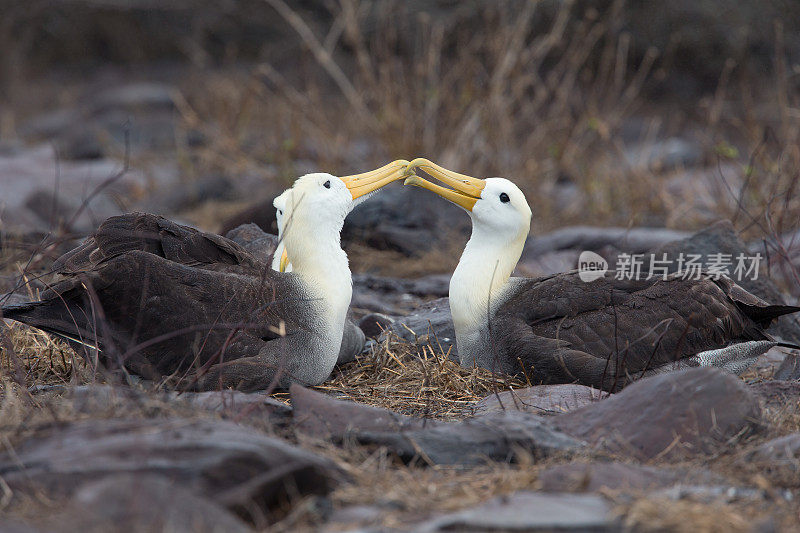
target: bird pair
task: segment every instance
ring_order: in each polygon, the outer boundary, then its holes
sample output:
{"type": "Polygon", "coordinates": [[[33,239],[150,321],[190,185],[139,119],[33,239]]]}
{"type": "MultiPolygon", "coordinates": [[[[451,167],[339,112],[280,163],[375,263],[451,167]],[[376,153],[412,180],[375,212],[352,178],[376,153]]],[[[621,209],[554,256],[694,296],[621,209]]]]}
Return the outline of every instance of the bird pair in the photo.
{"type": "Polygon", "coordinates": [[[511,278],[529,232],[531,210],[521,190],[505,178],[479,179],[453,172],[424,159],[396,161],[370,172],[340,178],[324,173],[304,175],[276,201],[281,238],[287,257],[274,270],[228,239],[182,226],[153,215],[138,213],[109,218],[89,240],[56,261],[53,268],[60,275],[39,301],[1,308],[3,315],[68,339],[74,345],[101,349],[106,360],[150,379],[174,379],[183,388],[210,389],[227,386],[252,391],[295,381],[316,385],[327,379],[336,363],[361,350],[364,337],[346,318],[352,294],[352,281],[346,256],[339,243],[346,214],[380,188],[399,179],[430,191],[465,209],[472,220],[472,233],[450,283],[450,302],[461,364],[525,376],[533,383],[579,383],[615,391],[637,377],[678,365],[725,364],[734,356],[740,362],[776,343],[763,329],[777,316],[797,311],[797,307],[767,304],[724,277],[617,279],[611,271],[587,284],[574,271],[537,279],[511,278]],[[419,167],[445,185],[436,185],[414,174],[419,167]]]}

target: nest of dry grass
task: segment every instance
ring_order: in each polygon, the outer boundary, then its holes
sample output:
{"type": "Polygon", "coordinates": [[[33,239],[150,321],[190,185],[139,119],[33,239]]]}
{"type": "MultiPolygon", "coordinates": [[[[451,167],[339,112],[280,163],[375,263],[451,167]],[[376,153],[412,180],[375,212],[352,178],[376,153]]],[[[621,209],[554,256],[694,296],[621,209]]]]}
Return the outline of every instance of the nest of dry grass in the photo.
{"type": "Polygon", "coordinates": [[[471,413],[470,407],[477,401],[494,392],[525,385],[521,382],[498,376],[482,368],[466,368],[449,359],[447,354],[433,341],[420,345],[404,341],[392,334],[380,343],[375,345],[370,352],[337,369],[328,381],[316,389],[350,400],[388,409],[405,414],[430,418],[449,419],[461,418],[471,413]]]}
{"type": "Polygon", "coordinates": [[[74,352],[66,343],[39,330],[16,322],[11,322],[6,326],[0,325],[0,373],[27,387],[89,383],[94,373],[85,359],[74,352]]]}

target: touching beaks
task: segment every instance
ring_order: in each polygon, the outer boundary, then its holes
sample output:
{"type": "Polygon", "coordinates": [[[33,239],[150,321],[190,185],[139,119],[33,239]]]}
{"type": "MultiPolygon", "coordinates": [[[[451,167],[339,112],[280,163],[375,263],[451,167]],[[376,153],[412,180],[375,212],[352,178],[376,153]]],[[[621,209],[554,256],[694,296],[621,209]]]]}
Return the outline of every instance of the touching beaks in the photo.
{"type": "Polygon", "coordinates": [[[413,185],[427,189],[468,211],[472,211],[476,202],[481,198],[481,194],[486,184],[484,180],[450,171],[424,158],[417,158],[410,162],[407,168],[407,173],[418,167],[424,169],[427,173],[451,187],[450,189],[437,185],[415,175],[408,177],[405,181],[405,185],[413,185]]]}
{"type": "Polygon", "coordinates": [[[339,178],[345,183],[354,200],[372,192],[392,182],[407,176],[407,171],[409,163],[407,160],[396,160],[375,170],[363,173],[339,178]]]}

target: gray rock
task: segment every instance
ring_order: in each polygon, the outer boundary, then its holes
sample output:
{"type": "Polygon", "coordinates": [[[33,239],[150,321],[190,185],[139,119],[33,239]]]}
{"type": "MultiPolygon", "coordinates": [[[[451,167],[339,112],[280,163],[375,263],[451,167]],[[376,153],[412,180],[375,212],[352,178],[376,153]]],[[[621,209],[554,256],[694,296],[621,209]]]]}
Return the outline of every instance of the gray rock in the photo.
{"type": "Polygon", "coordinates": [[[745,454],[741,461],[750,467],[754,467],[776,485],[789,488],[800,488],[800,432],[788,435],[767,441],[751,451],[745,454]]]}
{"type": "Polygon", "coordinates": [[[343,243],[355,242],[364,243],[373,248],[399,251],[408,256],[414,256],[431,248],[446,243],[450,244],[451,240],[456,237],[463,239],[469,234],[470,221],[457,206],[451,204],[434,195],[409,187],[393,184],[383,189],[380,194],[356,207],[347,217],[342,234],[343,243]]]}
{"type": "Polygon", "coordinates": [[[800,381],[793,381],[772,380],[750,385],[750,389],[759,399],[766,408],[771,408],[784,409],[786,405],[790,405],[800,401],[800,381]]]}
{"type": "Polygon", "coordinates": [[[26,139],[47,140],[56,144],[62,157],[70,160],[97,159],[103,156],[109,139],[121,147],[127,138],[133,148],[162,149],[174,147],[176,122],[173,95],[174,88],[165,84],[150,82],[135,82],[99,91],[90,89],[79,101],[75,108],[52,111],[33,118],[21,126],[20,132],[26,139]]]}
{"type": "Polygon", "coordinates": [[[600,400],[609,396],[609,394],[586,386],[574,384],[559,384],[555,385],[543,385],[513,390],[504,391],[487,396],[478,402],[473,408],[476,414],[485,414],[516,410],[541,415],[553,415],[566,413],[600,400]]]}
{"type": "Polygon", "coordinates": [[[450,311],[448,298],[441,298],[423,304],[410,315],[396,319],[389,329],[397,336],[410,342],[429,343],[437,350],[441,349],[442,353],[448,353],[451,360],[458,361],[458,357],[454,325],[450,311]]]}
{"type": "Polygon", "coordinates": [[[661,468],[617,462],[595,462],[591,463],[573,463],[551,466],[541,471],[538,478],[539,485],[542,490],[550,492],[595,492],[602,489],[639,492],[668,487],[680,482],[691,479],[708,483],[720,483],[724,481],[721,477],[708,471],[695,469],[691,471],[667,468],[661,468]]]}
{"type": "Polygon", "coordinates": [[[800,380],[800,354],[794,351],[785,357],[780,365],[775,372],[774,379],[786,381],[796,381],[800,380]]]}
{"type": "Polygon", "coordinates": [[[611,512],[611,505],[600,496],[592,495],[560,494],[546,494],[522,491],[493,499],[486,503],[470,509],[435,518],[421,527],[418,531],[540,531],[544,532],[561,531],[601,532],[618,530],[619,528],[611,512]]]}
{"type": "Polygon", "coordinates": [[[325,394],[305,388],[294,383],[290,388],[293,411],[293,425],[298,432],[317,439],[341,441],[349,434],[359,434],[365,432],[394,432],[422,428],[431,421],[406,416],[387,410],[343,400],[337,400],[325,394]]]}
{"type": "Polygon", "coordinates": [[[64,510],[51,519],[48,530],[58,532],[77,531],[98,533],[123,528],[127,533],[147,533],[156,531],[185,532],[229,532],[243,533],[253,530],[228,510],[208,498],[202,497],[183,487],[178,483],[161,476],[130,473],[112,476],[81,486],[64,510]]]}
{"type": "Polygon", "coordinates": [[[557,452],[568,453],[581,448],[585,443],[559,432],[536,415],[515,411],[472,418],[455,423],[431,423],[429,428],[389,433],[360,432],[355,436],[360,443],[385,446],[405,461],[419,459],[429,464],[472,466],[483,464],[488,460],[504,462],[514,461],[521,450],[539,459],[557,452]]]}
{"type": "Polygon", "coordinates": [[[702,163],[704,154],[698,143],[680,137],[673,137],[646,144],[638,144],[628,147],[624,152],[627,161],[630,166],[644,168],[654,171],[663,171],[696,166],[702,163]]]}
{"type": "Polygon", "coordinates": [[[266,263],[271,262],[272,256],[278,245],[279,240],[277,236],[263,231],[259,226],[253,223],[247,223],[236,227],[225,233],[225,237],[232,240],[243,247],[258,259],[266,263]]]}
{"type": "Polygon", "coordinates": [[[57,229],[59,225],[71,221],[76,211],[95,190],[99,192],[88,201],[84,210],[72,223],[68,229],[81,234],[89,234],[104,219],[123,212],[116,200],[136,196],[137,191],[148,190],[150,180],[142,170],[132,169],[120,175],[123,166],[121,162],[108,159],[78,162],[58,160],[52,146],[41,145],[7,155],[0,155],[0,196],[4,203],[4,209],[0,216],[0,227],[4,233],[29,234],[33,228],[37,233],[57,229]],[[55,212],[56,217],[52,217],[54,192],[58,201],[55,212]]]}
{"type": "Polygon", "coordinates": [[[572,226],[559,229],[547,234],[528,238],[525,245],[521,260],[526,261],[549,252],[564,250],[597,251],[608,245],[613,246],[628,253],[643,253],[668,242],[689,237],[691,233],[661,228],[621,228],[617,227],[601,228],[586,226],[572,226]]]}
{"type": "Polygon", "coordinates": [[[211,200],[231,200],[235,198],[235,185],[228,177],[220,175],[207,175],[173,184],[160,192],[157,198],[150,201],[150,211],[158,213],[171,213],[189,208],[211,200]]]}
{"type": "Polygon", "coordinates": [[[557,417],[553,421],[555,428],[577,438],[585,440],[600,449],[642,460],[661,458],[694,457],[718,452],[730,448],[738,439],[763,428],[762,414],[757,398],[742,381],[724,371],[711,367],[702,367],[649,377],[635,382],[610,398],[557,417]]]}
{"type": "Polygon", "coordinates": [[[130,472],[160,475],[194,493],[208,498],[230,509],[246,509],[251,505],[266,514],[289,489],[295,494],[326,494],[344,478],[342,471],[331,461],[254,430],[223,420],[169,418],[165,419],[93,419],[42,426],[14,446],[14,452],[0,455],[0,474],[12,490],[28,493],[40,491],[53,497],[62,497],[72,494],[83,484],[130,472]]]}
{"type": "Polygon", "coordinates": [[[361,329],[368,338],[377,338],[395,322],[395,319],[388,315],[380,313],[370,313],[362,318],[358,324],[361,329]]]}

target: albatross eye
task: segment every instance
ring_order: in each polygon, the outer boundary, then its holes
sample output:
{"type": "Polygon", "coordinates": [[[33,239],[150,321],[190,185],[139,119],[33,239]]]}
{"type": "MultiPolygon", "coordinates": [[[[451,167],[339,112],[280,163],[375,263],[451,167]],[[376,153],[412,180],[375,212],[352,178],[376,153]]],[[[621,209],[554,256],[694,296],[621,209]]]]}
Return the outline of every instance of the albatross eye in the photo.
{"type": "Polygon", "coordinates": [[[330,180],[327,180],[323,185],[325,188],[330,189],[331,185],[331,184],[330,180]]]}
{"type": "Polygon", "coordinates": [[[501,202],[504,203],[508,203],[510,200],[509,196],[504,192],[499,195],[499,197],[501,202]]]}
{"type": "Polygon", "coordinates": [[[278,214],[283,215],[283,211],[282,210],[278,210],[278,214]]]}

